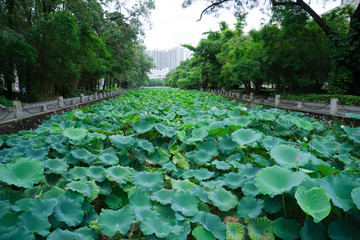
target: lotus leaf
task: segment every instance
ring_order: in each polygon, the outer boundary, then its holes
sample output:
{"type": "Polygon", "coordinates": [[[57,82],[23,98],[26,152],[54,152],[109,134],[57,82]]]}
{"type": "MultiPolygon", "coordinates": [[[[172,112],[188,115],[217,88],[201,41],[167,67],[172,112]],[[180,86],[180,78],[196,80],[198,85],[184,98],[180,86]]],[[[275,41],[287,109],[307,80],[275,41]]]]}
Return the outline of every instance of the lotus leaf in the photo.
{"type": "Polygon", "coordinates": [[[81,148],[81,149],[72,150],[70,153],[74,158],[79,160],[90,165],[95,159],[95,156],[86,149],[85,148],[81,148]]]}
{"type": "Polygon", "coordinates": [[[149,141],[145,139],[137,139],[137,142],[140,147],[150,153],[153,153],[155,150],[154,146],[149,141]]]}
{"type": "Polygon", "coordinates": [[[151,196],[151,200],[153,201],[157,201],[161,203],[162,204],[170,204],[174,196],[175,192],[174,190],[173,190],[162,189],[158,191],[153,193],[151,196]]]}
{"type": "Polygon", "coordinates": [[[54,215],[57,220],[65,222],[68,226],[73,227],[71,226],[76,226],[82,222],[84,215],[84,214],[81,203],[75,199],[69,197],[65,195],[64,195],[58,199],[58,203],[56,207],[55,205],[54,211],[54,215]]]}
{"type": "Polygon", "coordinates": [[[273,222],[266,218],[259,218],[255,219],[250,219],[247,228],[249,235],[252,240],[275,240],[275,236],[273,230],[273,222]]]}
{"type": "Polygon", "coordinates": [[[170,225],[170,224],[163,221],[157,216],[156,215],[151,218],[146,218],[142,221],[140,226],[141,230],[144,234],[149,235],[155,234],[156,236],[160,238],[164,238],[166,237],[172,232],[177,230],[176,228],[170,225]]]}
{"type": "Polygon", "coordinates": [[[237,130],[231,134],[232,140],[238,144],[239,145],[247,145],[256,141],[262,138],[262,135],[251,129],[239,129],[237,130]]]}
{"type": "Polygon", "coordinates": [[[174,195],[174,196],[171,202],[171,207],[174,211],[178,211],[184,215],[187,216],[194,216],[198,211],[198,201],[196,197],[189,192],[179,192],[174,195]]]}
{"type": "Polygon", "coordinates": [[[20,158],[14,163],[5,165],[3,164],[0,165],[0,180],[10,185],[14,185],[18,187],[22,187],[29,188],[36,184],[40,182],[44,176],[43,173],[43,167],[38,160],[32,159],[28,159],[20,158]]]}
{"type": "Polygon", "coordinates": [[[100,214],[99,217],[98,222],[102,233],[103,233],[108,236],[112,237],[118,232],[125,235],[130,229],[131,222],[135,220],[135,215],[131,207],[130,206],[126,206],[122,208],[122,209],[114,211],[114,210],[103,209],[100,214]]]}
{"type": "Polygon", "coordinates": [[[283,167],[288,168],[293,168],[299,166],[303,166],[307,164],[310,160],[311,156],[311,154],[303,152],[293,147],[286,145],[278,145],[277,147],[273,148],[270,152],[270,156],[274,159],[276,163],[283,167]]]}
{"type": "Polygon", "coordinates": [[[150,120],[146,119],[140,119],[139,121],[134,124],[134,129],[138,134],[142,134],[147,132],[151,130],[153,127],[153,125],[150,120]]]}
{"type": "Polygon", "coordinates": [[[193,156],[194,161],[199,164],[203,164],[207,163],[211,161],[212,157],[207,151],[201,150],[199,150],[195,152],[193,156]]]}
{"type": "Polygon", "coordinates": [[[233,208],[236,207],[238,200],[236,196],[231,193],[231,192],[226,190],[223,188],[218,188],[208,193],[208,197],[214,205],[218,207],[220,211],[228,211],[233,208]]]}
{"type": "Polygon", "coordinates": [[[226,222],[226,226],[227,230],[226,235],[226,240],[245,240],[246,236],[246,227],[243,225],[239,223],[235,222],[226,222]]]}
{"type": "Polygon", "coordinates": [[[119,163],[119,159],[116,155],[108,153],[103,153],[105,154],[101,154],[101,156],[99,158],[104,164],[113,166],[118,164],[119,163]]]}
{"type": "Polygon", "coordinates": [[[87,175],[89,178],[98,182],[103,182],[105,179],[105,169],[103,167],[97,166],[92,166],[87,169],[87,175]]]}
{"type": "Polygon", "coordinates": [[[35,236],[30,232],[26,230],[23,228],[15,227],[10,228],[6,229],[6,231],[0,231],[0,239],[5,240],[35,240],[35,236]]]}
{"type": "Polygon", "coordinates": [[[296,220],[292,219],[288,220],[281,217],[275,221],[274,220],[273,227],[274,233],[279,237],[283,239],[290,240],[298,239],[300,237],[299,234],[300,226],[298,222],[296,220]]]}
{"type": "Polygon", "coordinates": [[[41,199],[45,200],[48,199],[54,199],[52,198],[56,199],[64,195],[65,194],[65,190],[62,189],[56,186],[53,186],[50,190],[45,192],[42,194],[41,195],[41,199]]]}
{"type": "Polygon", "coordinates": [[[285,168],[277,166],[269,167],[263,169],[259,171],[255,178],[255,184],[259,191],[263,194],[267,194],[271,197],[274,197],[276,195],[281,194],[286,191],[290,191],[292,188],[301,184],[305,177],[305,174],[301,172],[294,172],[285,168]]]}
{"type": "Polygon", "coordinates": [[[154,125],[156,130],[162,135],[166,137],[170,137],[169,138],[175,135],[176,133],[177,135],[177,131],[172,128],[173,127],[168,127],[162,124],[159,123],[154,125]]]}
{"type": "Polygon", "coordinates": [[[236,189],[240,187],[241,187],[245,180],[245,176],[243,174],[239,173],[231,172],[232,173],[225,174],[223,180],[226,186],[232,189],[236,189]]]}
{"type": "Polygon", "coordinates": [[[60,174],[64,174],[68,169],[69,167],[64,160],[60,159],[49,159],[43,163],[46,169],[48,169],[50,173],[60,174]]]}
{"type": "Polygon", "coordinates": [[[66,188],[73,191],[77,192],[81,194],[88,199],[89,199],[90,202],[96,199],[100,192],[100,187],[95,184],[95,181],[73,181],[68,184],[67,184],[66,188]]]}
{"type": "Polygon", "coordinates": [[[358,188],[354,188],[351,193],[351,194],[353,201],[359,210],[360,208],[360,187],[356,187],[358,188]]]}
{"type": "Polygon", "coordinates": [[[353,198],[352,200],[351,193],[354,188],[360,187],[360,183],[357,181],[352,177],[344,174],[342,174],[335,176],[336,177],[330,176],[325,177],[321,180],[320,187],[324,190],[325,190],[328,195],[331,199],[334,205],[343,209],[344,209],[345,212],[354,207],[353,198]]]}
{"type": "Polygon", "coordinates": [[[360,230],[359,225],[360,227],[360,222],[358,219],[354,218],[345,218],[339,220],[335,222],[330,223],[328,230],[328,234],[331,239],[333,240],[337,240],[350,239],[348,240],[354,239],[358,239],[360,235],[360,230]]]}
{"type": "Polygon", "coordinates": [[[54,208],[57,204],[57,201],[54,199],[50,199],[44,200],[40,198],[35,198],[37,199],[29,199],[31,200],[29,203],[29,207],[27,210],[31,211],[34,215],[47,219],[53,212],[54,208]]]}
{"type": "Polygon", "coordinates": [[[113,166],[105,170],[105,174],[106,178],[110,181],[116,182],[119,184],[124,184],[132,179],[131,178],[131,177],[133,173],[130,171],[128,167],[117,166],[113,166]]]}
{"type": "Polygon", "coordinates": [[[227,136],[225,136],[219,141],[218,145],[219,149],[222,153],[229,154],[231,154],[235,149],[237,145],[235,144],[237,143],[233,142],[231,138],[227,136]]]}
{"type": "Polygon", "coordinates": [[[30,158],[34,159],[41,160],[45,159],[49,152],[49,149],[48,149],[44,147],[39,149],[35,149],[31,147],[25,151],[25,158],[30,158]]]}
{"type": "Polygon", "coordinates": [[[192,232],[192,234],[195,238],[197,240],[204,240],[202,239],[211,240],[215,240],[215,239],[214,235],[203,227],[201,226],[197,226],[199,227],[194,228],[192,232]]]}
{"type": "Polygon", "coordinates": [[[191,140],[196,141],[201,141],[208,136],[208,131],[206,129],[202,128],[197,128],[192,131],[192,136],[191,140]]]}
{"type": "Polygon", "coordinates": [[[314,223],[312,219],[311,218],[307,218],[304,223],[304,225],[301,229],[300,231],[300,235],[302,240],[325,240],[328,238],[327,237],[324,225],[320,222],[321,223],[314,223]]]}
{"type": "Polygon", "coordinates": [[[183,181],[181,180],[179,180],[171,179],[171,183],[173,188],[174,189],[178,191],[192,191],[193,188],[197,186],[197,185],[191,182],[187,179],[183,181]]]}
{"type": "Polygon", "coordinates": [[[137,139],[133,136],[128,136],[116,135],[112,135],[114,136],[110,136],[109,138],[112,144],[119,149],[123,149],[131,147],[135,144],[136,140],[137,139]]]}
{"type": "Polygon", "coordinates": [[[200,181],[214,177],[215,173],[210,171],[205,168],[202,168],[198,170],[195,170],[193,173],[194,178],[200,181]]]}
{"type": "Polygon", "coordinates": [[[46,218],[39,216],[34,213],[30,212],[26,212],[22,214],[21,214],[19,218],[20,223],[23,228],[32,233],[37,234],[44,236],[48,235],[50,233],[50,229],[51,225],[48,220],[46,216],[46,218]]]}
{"type": "Polygon", "coordinates": [[[237,211],[240,217],[245,218],[247,217],[252,218],[257,218],[261,213],[264,206],[264,201],[260,199],[257,199],[253,197],[247,197],[247,196],[240,199],[240,201],[238,203],[237,211]]]}
{"type": "Polygon", "coordinates": [[[79,141],[83,140],[87,135],[88,134],[88,130],[83,128],[71,128],[73,127],[64,129],[63,134],[64,136],[69,138],[70,140],[79,141]]]}
{"type": "Polygon", "coordinates": [[[132,207],[135,211],[135,212],[140,209],[145,208],[150,209],[152,206],[153,205],[150,199],[150,195],[149,194],[145,192],[137,191],[130,196],[129,202],[132,207]]]}
{"type": "Polygon", "coordinates": [[[201,182],[201,184],[202,186],[209,189],[221,188],[222,187],[225,185],[225,182],[221,180],[211,180],[213,181],[201,182]]]}
{"type": "Polygon", "coordinates": [[[71,169],[67,172],[67,176],[69,179],[76,180],[83,180],[87,179],[87,173],[88,169],[84,167],[75,167],[71,169]]]}
{"type": "Polygon", "coordinates": [[[132,179],[135,186],[144,191],[156,191],[163,187],[164,184],[163,179],[163,175],[159,172],[152,173],[150,172],[139,172],[134,174],[132,179]]]}
{"type": "Polygon", "coordinates": [[[226,227],[221,221],[220,217],[217,216],[210,213],[204,213],[202,217],[200,218],[200,222],[203,226],[203,227],[214,235],[217,239],[224,240],[226,237],[226,227]]]}
{"type": "Polygon", "coordinates": [[[309,143],[309,146],[317,152],[317,153],[326,157],[331,157],[332,153],[332,152],[328,146],[327,146],[323,143],[315,140],[311,140],[309,143]]]}

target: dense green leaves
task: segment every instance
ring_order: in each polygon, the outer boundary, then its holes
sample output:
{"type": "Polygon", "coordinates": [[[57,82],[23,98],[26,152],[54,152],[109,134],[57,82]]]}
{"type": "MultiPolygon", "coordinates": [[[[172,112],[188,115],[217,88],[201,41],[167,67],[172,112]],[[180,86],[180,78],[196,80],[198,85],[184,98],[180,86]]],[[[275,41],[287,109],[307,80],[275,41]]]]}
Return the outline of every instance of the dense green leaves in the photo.
{"type": "Polygon", "coordinates": [[[113,236],[118,232],[122,234],[126,234],[130,229],[130,225],[133,220],[135,220],[134,212],[133,211],[130,206],[126,206],[121,209],[116,211],[104,209],[100,214],[99,217],[99,225],[101,229],[102,232],[108,236],[112,237],[113,236]]]}

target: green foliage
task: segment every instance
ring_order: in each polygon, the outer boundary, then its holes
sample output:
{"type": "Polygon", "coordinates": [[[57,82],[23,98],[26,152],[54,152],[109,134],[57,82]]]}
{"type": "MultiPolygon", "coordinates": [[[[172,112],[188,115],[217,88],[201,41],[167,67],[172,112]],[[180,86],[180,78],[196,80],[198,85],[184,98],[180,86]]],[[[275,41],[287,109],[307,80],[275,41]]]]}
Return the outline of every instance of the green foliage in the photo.
{"type": "Polygon", "coordinates": [[[297,95],[289,94],[281,94],[281,98],[286,99],[293,100],[297,100],[305,102],[311,102],[326,103],[330,103],[331,98],[338,98],[340,104],[354,106],[360,106],[360,98],[359,96],[347,95],[338,95],[318,94],[295,94],[297,95]]]}
{"type": "Polygon", "coordinates": [[[53,116],[36,129],[2,137],[0,153],[0,239],[86,239],[109,238],[120,239],[147,238],[186,239],[192,236],[198,239],[287,239],[354,239],[358,236],[360,196],[359,171],[360,134],[358,128],[341,127],[278,109],[250,109],[242,111],[245,106],[209,93],[166,88],[133,90],[113,99],[88,107],[81,112],[75,111],[53,116]]]}

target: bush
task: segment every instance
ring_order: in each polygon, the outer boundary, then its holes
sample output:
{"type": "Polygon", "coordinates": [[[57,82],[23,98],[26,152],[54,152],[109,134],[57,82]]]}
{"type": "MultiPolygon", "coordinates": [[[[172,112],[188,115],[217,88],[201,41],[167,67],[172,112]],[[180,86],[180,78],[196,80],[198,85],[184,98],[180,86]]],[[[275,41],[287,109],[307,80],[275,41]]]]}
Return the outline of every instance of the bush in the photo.
{"type": "Polygon", "coordinates": [[[13,104],[14,103],[10,100],[9,100],[4,96],[0,96],[0,104],[6,107],[11,107],[13,104]]]}
{"type": "Polygon", "coordinates": [[[282,94],[281,97],[282,99],[297,100],[305,102],[330,103],[331,98],[338,98],[340,104],[345,105],[356,106],[360,106],[360,98],[359,96],[347,95],[339,95],[319,94],[308,94],[298,95],[286,94],[282,94]]]}

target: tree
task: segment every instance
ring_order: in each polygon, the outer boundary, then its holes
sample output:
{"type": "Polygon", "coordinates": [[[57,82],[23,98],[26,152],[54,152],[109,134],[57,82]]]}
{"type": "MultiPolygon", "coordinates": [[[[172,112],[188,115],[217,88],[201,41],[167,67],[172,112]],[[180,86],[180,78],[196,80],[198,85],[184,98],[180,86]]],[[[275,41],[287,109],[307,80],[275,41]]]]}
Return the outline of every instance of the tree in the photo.
{"type": "MultiPolygon", "coordinates": [[[[313,18],[316,23],[322,30],[332,44],[334,51],[332,65],[332,76],[329,80],[330,87],[329,88],[329,92],[350,93],[360,93],[360,57],[360,2],[352,12],[351,12],[346,31],[340,31],[329,22],[325,17],[318,14],[303,0],[290,1],[272,0],[265,2],[264,8],[284,6],[290,6],[300,8],[309,14],[313,18]]],[[[252,8],[258,6],[260,2],[257,0],[210,0],[208,5],[200,14],[200,20],[203,14],[208,14],[216,12],[221,8],[234,8],[237,15],[245,10],[245,8],[252,8]]],[[[189,7],[197,0],[184,0],[183,7],[189,7]]]]}

